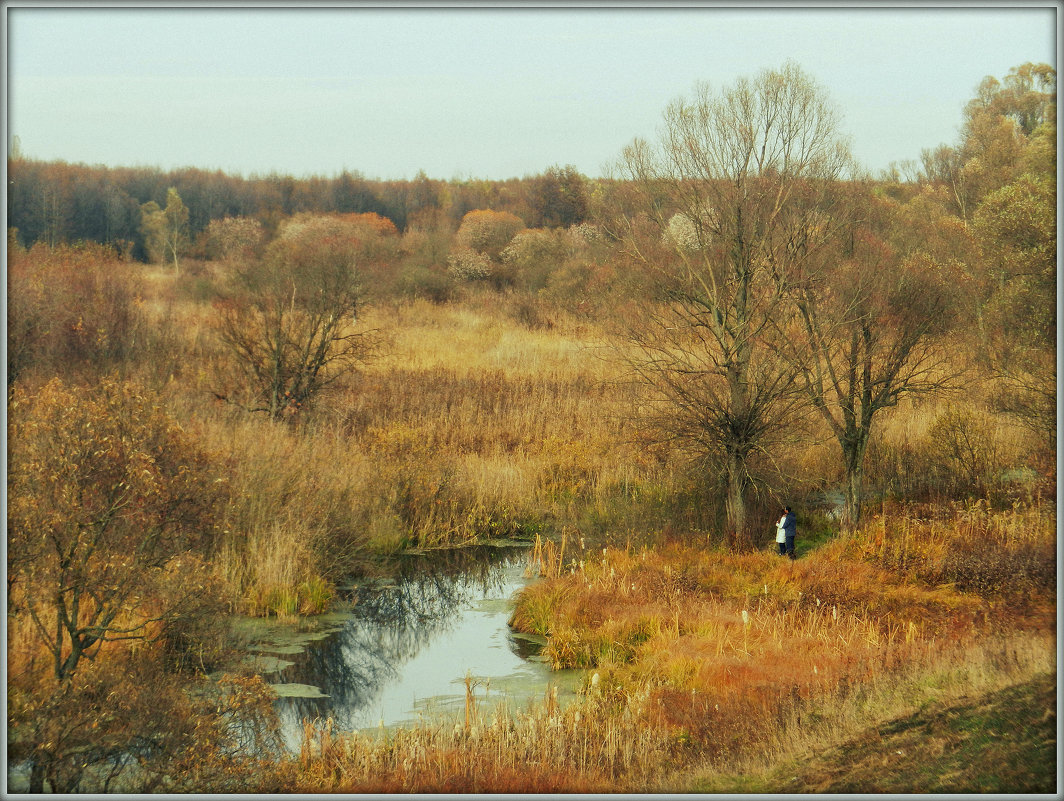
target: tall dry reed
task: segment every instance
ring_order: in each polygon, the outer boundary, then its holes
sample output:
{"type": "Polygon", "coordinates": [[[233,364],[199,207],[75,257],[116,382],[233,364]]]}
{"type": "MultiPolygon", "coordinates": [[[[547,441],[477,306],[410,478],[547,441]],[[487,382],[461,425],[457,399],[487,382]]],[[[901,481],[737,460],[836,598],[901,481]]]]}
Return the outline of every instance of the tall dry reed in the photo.
{"type": "Polygon", "coordinates": [[[1002,630],[1051,632],[1055,602],[1053,536],[1044,509],[992,512],[969,509],[938,525],[912,520],[892,531],[881,551],[875,551],[875,520],[865,532],[842,538],[793,563],[767,552],[736,555],[676,542],[653,549],[608,549],[586,555],[561,576],[530,586],[520,595],[511,624],[549,638],[544,652],[557,667],[582,667],[599,671],[607,688],[648,687],[659,714],[656,723],[687,743],[698,759],[727,760],[757,745],[794,715],[828,698],[852,696],[897,674],[930,665],[944,653],[962,654],[969,648],[988,648],[1002,630]],[[942,581],[942,570],[961,570],[951,556],[962,538],[977,539],[981,549],[965,552],[967,581],[942,581]],[[946,536],[946,563],[937,566],[931,559],[946,536]]]}

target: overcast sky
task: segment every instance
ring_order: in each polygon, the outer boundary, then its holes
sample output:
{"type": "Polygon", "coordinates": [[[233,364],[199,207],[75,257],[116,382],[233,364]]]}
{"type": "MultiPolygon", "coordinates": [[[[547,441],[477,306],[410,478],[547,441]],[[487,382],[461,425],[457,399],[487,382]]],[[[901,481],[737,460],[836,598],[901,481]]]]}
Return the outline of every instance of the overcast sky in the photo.
{"type": "Polygon", "coordinates": [[[1004,77],[1010,68],[1029,61],[1056,64],[1056,4],[961,7],[747,7],[471,8],[268,7],[227,9],[200,7],[105,8],[20,6],[7,4],[8,138],[18,135],[24,155],[37,159],[115,166],[196,167],[242,174],[336,175],[348,168],[371,178],[411,178],[422,168],[432,178],[504,178],[536,174],[553,165],[571,165],[594,177],[636,136],[654,137],[666,104],[704,80],[719,88],[792,59],[822,86],[840,111],[858,160],[874,172],[894,161],[919,158],[921,149],[957,141],[962,109],[984,76],[1004,77]]]}

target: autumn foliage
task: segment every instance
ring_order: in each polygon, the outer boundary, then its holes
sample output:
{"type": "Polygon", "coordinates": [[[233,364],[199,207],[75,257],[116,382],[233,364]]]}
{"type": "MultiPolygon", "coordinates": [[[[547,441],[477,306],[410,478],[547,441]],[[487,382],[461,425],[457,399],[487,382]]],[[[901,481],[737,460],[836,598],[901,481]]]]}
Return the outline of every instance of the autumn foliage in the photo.
{"type": "Polygon", "coordinates": [[[9,650],[12,748],[18,759],[30,761],[30,790],[75,791],[91,772],[90,786],[149,787],[175,785],[172,760],[186,751],[193,760],[222,758],[224,743],[246,724],[226,719],[228,703],[217,705],[188,695],[183,671],[203,672],[218,659],[222,646],[217,621],[225,609],[224,592],[209,565],[217,544],[224,488],[208,457],[143,388],[110,376],[91,388],[54,379],[35,391],[14,387],[8,409],[18,423],[9,433],[8,540],[8,601],[16,624],[9,650]],[[205,726],[216,728],[220,750],[204,749],[205,726]],[[136,760],[141,773],[131,775],[126,768],[136,760]]]}
{"type": "Polygon", "coordinates": [[[502,251],[518,231],[526,227],[521,219],[510,213],[482,209],[468,212],[463,218],[456,234],[456,243],[460,246],[465,247],[494,259],[498,258],[502,251]]]}
{"type": "Polygon", "coordinates": [[[34,368],[57,372],[106,370],[118,366],[146,349],[155,336],[147,327],[139,305],[144,292],[138,270],[120,257],[113,248],[95,243],[82,243],[52,248],[37,244],[27,252],[16,246],[8,254],[8,383],[13,382],[26,370],[34,368]]]}
{"type": "Polygon", "coordinates": [[[192,168],[168,173],[10,159],[8,258],[8,722],[11,769],[36,791],[283,792],[591,792],[660,790],[677,771],[774,754],[871,698],[943,664],[960,682],[1047,668],[1055,605],[1056,357],[1055,72],[1027,64],[979,86],[957,140],[874,179],[842,180],[832,138],[817,170],[800,179],[771,166],[737,184],[681,174],[667,188],[634,143],[627,178],[587,179],[568,166],[523,179],[375,181],[347,171],[333,179],[268,176],[245,180],[192,168]],[[326,610],[352,576],[387,573],[394,555],[499,539],[536,540],[547,571],[518,598],[512,626],[547,638],[543,653],[554,665],[589,670],[580,702],[562,710],[550,694],[529,710],[469,710],[466,726],[426,725],[379,738],[335,732],[327,721],[307,722],[304,752],[296,759],[275,750],[270,688],[236,669],[227,618],[235,612],[296,620],[326,610]],[[768,552],[780,503],[799,511],[799,560],[782,562],[768,552]],[[852,513],[841,533],[839,494],[852,513]]]}

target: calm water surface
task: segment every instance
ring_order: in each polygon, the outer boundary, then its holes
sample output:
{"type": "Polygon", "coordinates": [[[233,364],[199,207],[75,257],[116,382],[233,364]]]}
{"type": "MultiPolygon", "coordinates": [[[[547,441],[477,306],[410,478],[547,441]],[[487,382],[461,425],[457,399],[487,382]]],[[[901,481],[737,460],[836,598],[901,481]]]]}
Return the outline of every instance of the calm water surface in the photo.
{"type": "Polygon", "coordinates": [[[306,631],[250,620],[247,633],[261,673],[281,695],[277,703],[287,745],[299,748],[302,720],[332,717],[337,728],[349,730],[399,726],[425,720],[453,721],[464,716],[467,675],[474,683],[474,693],[482,711],[501,701],[516,709],[541,698],[555,684],[560,702],[575,696],[583,671],[552,671],[538,656],[540,644],[508,628],[514,594],[532,580],[523,576],[527,554],[526,548],[487,547],[433,553],[404,560],[396,580],[361,583],[351,589],[352,610],[316,618],[306,631]]]}

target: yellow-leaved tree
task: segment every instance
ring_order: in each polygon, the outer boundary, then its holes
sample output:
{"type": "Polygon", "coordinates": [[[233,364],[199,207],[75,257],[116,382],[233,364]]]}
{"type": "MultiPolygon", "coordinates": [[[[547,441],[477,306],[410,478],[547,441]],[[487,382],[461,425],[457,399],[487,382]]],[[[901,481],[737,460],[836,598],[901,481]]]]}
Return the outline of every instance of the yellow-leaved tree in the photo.
{"type": "Polygon", "coordinates": [[[179,255],[187,249],[190,241],[189,212],[176,189],[172,187],[168,189],[166,207],[161,209],[156,201],[150,201],[141,207],[141,229],[149,257],[154,263],[172,259],[175,273],[179,270],[179,255]]]}
{"type": "Polygon", "coordinates": [[[206,561],[217,537],[223,488],[207,456],[150,395],[133,384],[109,378],[92,387],[67,385],[57,378],[34,391],[15,384],[9,402],[8,568],[9,680],[9,755],[13,762],[28,763],[30,792],[72,792],[91,779],[92,786],[155,789],[175,786],[183,759],[193,772],[249,731],[227,713],[231,704],[247,704],[244,690],[226,693],[217,705],[205,693],[189,694],[187,688],[217,645],[222,598],[206,561]]]}

